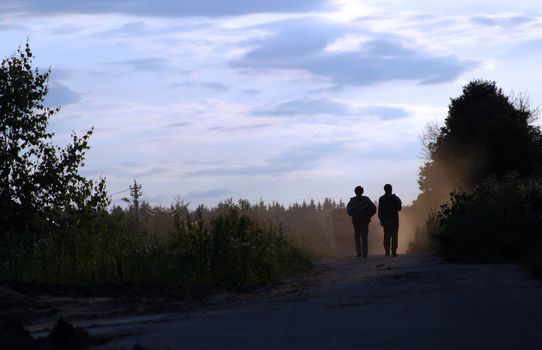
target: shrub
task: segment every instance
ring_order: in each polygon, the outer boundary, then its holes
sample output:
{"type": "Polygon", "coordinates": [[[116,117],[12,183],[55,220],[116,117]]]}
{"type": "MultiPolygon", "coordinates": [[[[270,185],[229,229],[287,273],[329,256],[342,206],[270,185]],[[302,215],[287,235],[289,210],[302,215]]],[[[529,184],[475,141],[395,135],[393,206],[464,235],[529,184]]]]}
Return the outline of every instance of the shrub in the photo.
{"type": "Polygon", "coordinates": [[[516,174],[509,174],[499,179],[495,177],[489,178],[476,187],[470,194],[460,193],[454,193],[450,204],[444,205],[438,216],[438,225],[433,225],[429,231],[433,246],[439,254],[451,261],[496,262],[507,262],[527,264],[536,269],[541,267],[540,250],[542,246],[542,183],[537,179],[522,179],[516,174]]]}

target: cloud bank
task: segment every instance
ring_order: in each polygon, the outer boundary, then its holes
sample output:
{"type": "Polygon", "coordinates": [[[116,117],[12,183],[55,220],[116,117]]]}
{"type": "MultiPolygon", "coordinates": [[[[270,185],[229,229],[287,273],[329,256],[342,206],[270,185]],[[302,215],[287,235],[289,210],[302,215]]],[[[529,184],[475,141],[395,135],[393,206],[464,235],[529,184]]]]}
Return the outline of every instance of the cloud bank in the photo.
{"type": "Polygon", "coordinates": [[[183,17],[194,16],[213,17],[243,15],[258,13],[294,13],[321,10],[332,7],[327,0],[320,0],[303,1],[295,0],[230,0],[226,1],[220,0],[201,0],[193,1],[181,0],[155,0],[151,1],[143,0],[51,0],[6,0],[0,6],[0,10],[5,13],[19,13],[32,15],[55,14],[102,14],[115,13],[142,16],[183,17]]]}
{"type": "Polygon", "coordinates": [[[338,85],[368,85],[391,81],[411,81],[421,84],[435,84],[453,81],[463,73],[477,67],[478,63],[471,60],[465,60],[453,55],[437,56],[426,51],[421,47],[408,45],[397,36],[371,33],[372,39],[362,44],[354,50],[342,51],[337,52],[326,50],[327,47],[347,33],[351,34],[352,30],[342,25],[311,20],[291,21],[277,23],[269,29],[275,33],[269,37],[256,40],[250,43],[251,49],[238,60],[232,63],[234,67],[258,69],[282,69],[307,71],[314,75],[327,78],[338,85]]]}

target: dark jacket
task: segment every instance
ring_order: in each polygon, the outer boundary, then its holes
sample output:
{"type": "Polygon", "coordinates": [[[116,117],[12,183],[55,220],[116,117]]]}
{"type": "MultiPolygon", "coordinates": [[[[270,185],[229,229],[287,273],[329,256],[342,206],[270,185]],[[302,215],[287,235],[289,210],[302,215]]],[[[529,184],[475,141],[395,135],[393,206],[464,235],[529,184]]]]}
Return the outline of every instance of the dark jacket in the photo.
{"type": "Polygon", "coordinates": [[[402,208],[402,204],[400,198],[394,194],[386,194],[381,196],[379,200],[378,211],[378,215],[380,222],[382,226],[399,226],[399,220],[398,213],[402,208]]]}
{"type": "Polygon", "coordinates": [[[347,205],[347,212],[352,218],[352,223],[369,223],[372,217],[376,212],[376,208],[375,204],[371,201],[369,197],[365,196],[357,196],[351,198],[347,205]]]}

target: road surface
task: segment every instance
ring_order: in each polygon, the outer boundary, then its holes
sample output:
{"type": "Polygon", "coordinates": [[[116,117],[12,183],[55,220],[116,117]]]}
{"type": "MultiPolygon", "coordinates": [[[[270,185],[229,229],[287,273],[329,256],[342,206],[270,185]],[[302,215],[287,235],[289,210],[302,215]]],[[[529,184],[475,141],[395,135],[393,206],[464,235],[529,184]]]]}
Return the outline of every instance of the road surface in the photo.
{"type": "Polygon", "coordinates": [[[132,349],[137,343],[145,349],[404,349],[542,349],[542,282],[533,279],[519,267],[506,265],[488,265],[446,264],[429,255],[402,255],[397,258],[371,255],[368,259],[350,258],[338,258],[325,260],[318,263],[315,270],[302,277],[249,294],[241,295],[220,295],[209,298],[207,306],[188,312],[175,312],[133,319],[129,318],[87,324],[89,332],[96,334],[115,334],[116,339],[98,349],[132,349]]]}

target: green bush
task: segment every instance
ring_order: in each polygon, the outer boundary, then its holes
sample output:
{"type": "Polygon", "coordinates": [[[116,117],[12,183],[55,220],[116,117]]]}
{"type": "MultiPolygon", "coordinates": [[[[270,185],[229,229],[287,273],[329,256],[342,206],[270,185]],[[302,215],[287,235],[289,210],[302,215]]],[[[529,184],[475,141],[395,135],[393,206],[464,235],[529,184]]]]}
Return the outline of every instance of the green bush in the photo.
{"type": "Polygon", "coordinates": [[[542,182],[538,179],[523,179],[514,173],[500,178],[492,177],[479,184],[470,194],[456,193],[452,195],[451,203],[443,206],[438,217],[438,224],[430,226],[429,232],[433,246],[440,255],[451,261],[500,262],[522,263],[536,270],[542,267],[542,257],[540,253],[542,246],[542,182]]]}

